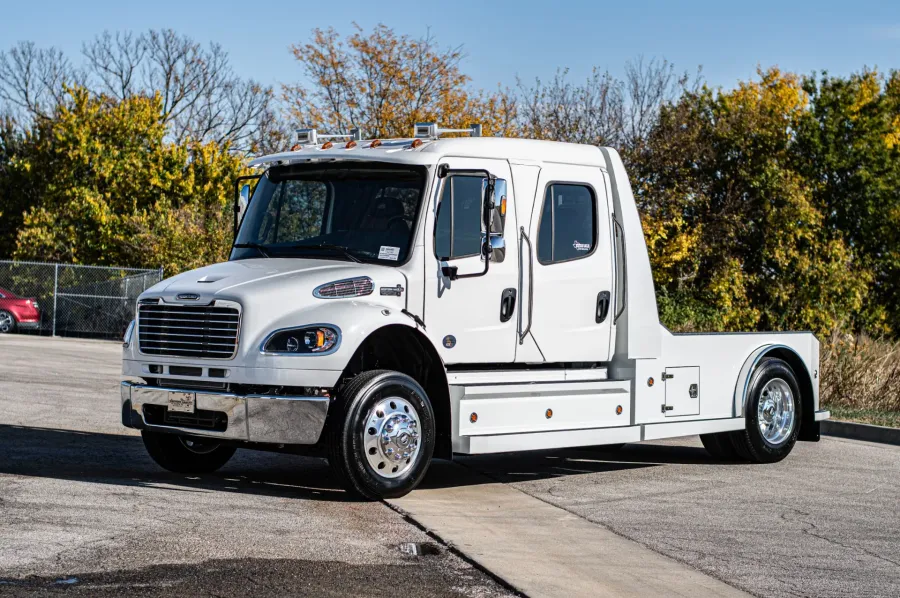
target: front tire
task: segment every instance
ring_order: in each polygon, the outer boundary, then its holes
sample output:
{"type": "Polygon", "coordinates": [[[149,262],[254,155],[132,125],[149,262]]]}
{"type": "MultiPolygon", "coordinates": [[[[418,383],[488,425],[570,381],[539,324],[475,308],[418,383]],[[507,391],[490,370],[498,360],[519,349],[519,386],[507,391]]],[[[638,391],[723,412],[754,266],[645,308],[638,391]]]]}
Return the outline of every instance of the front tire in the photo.
{"type": "Polygon", "coordinates": [[[159,465],[168,471],[185,474],[199,474],[212,473],[226,464],[235,453],[236,448],[232,446],[227,446],[213,440],[186,438],[177,435],[144,430],[141,434],[146,449],[151,458],[159,465]]]}
{"type": "Polygon", "coordinates": [[[354,378],[339,392],[333,419],[329,423],[328,460],[332,470],[346,489],[369,499],[396,498],[407,494],[421,482],[430,464],[435,444],[435,415],[426,393],[414,379],[397,371],[378,370],[361,373],[354,378]]]}
{"type": "Polygon", "coordinates": [[[773,463],[784,459],[791,451],[797,440],[802,416],[799,386],[793,371],[787,363],[777,358],[765,358],[751,375],[745,409],[745,430],[730,433],[733,446],[739,455],[745,459],[760,463],[773,463]]]}

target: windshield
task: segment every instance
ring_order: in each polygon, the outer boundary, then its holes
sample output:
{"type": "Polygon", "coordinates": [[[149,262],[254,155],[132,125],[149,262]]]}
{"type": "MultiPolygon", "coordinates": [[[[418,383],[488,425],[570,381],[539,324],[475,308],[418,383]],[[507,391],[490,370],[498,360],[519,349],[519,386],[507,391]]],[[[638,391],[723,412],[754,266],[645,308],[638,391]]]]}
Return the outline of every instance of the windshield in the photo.
{"type": "Polygon", "coordinates": [[[369,261],[393,265],[404,263],[409,254],[425,181],[425,170],[383,165],[307,165],[272,168],[262,176],[254,192],[243,220],[231,256],[232,260],[265,257],[307,257],[369,261]]]}

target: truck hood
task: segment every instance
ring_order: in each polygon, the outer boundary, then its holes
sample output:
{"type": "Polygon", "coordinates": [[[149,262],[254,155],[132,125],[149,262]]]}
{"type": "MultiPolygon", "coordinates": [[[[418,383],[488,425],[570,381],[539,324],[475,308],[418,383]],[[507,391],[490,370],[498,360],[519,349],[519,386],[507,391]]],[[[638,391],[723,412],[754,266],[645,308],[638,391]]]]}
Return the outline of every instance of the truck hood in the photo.
{"type": "MultiPolygon", "coordinates": [[[[263,361],[269,367],[279,359],[302,359],[295,356],[280,358],[261,355],[259,349],[265,338],[275,330],[315,324],[335,325],[345,336],[354,334],[361,324],[361,314],[376,313],[388,323],[387,315],[400,312],[407,306],[408,286],[405,275],[396,268],[372,264],[318,259],[284,258],[258,258],[220,263],[183,273],[163,281],[141,294],[140,299],[162,299],[168,303],[187,305],[207,305],[216,300],[237,301],[241,307],[240,340],[237,354],[233,360],[222,360],[231,367],[257,367],[263,361]],[[370,277],[375,287],[370,295],[351,298],[324,299],[313,296],[314,289],[323,284],[361,276],[370,277]],[[401,293],[380,294],[383,287],[402,288],[401,293]]],[[[315,368],[342,370],[348,356],[337,353],[333,355],[310,357],[315,368]]],[[[181,357],[156,358],[161,362],[177,362],[181,357]]],[[[354,347],[349,342],[345,348],[352,353],[354,347]]],[[[298,362],[290,361],[294,368],[298,362]]]]}
{"type": "Polygon", "coordinates": [[[243,304],[275,304],[283,300],[295,308],[318,300],[313,297],[313,290],[320,285],[348,278],[367,276],[373,280],[376,289],[372,296],[378,296],[378,287],[401,285],[405,290],[407,285],[404,275],[392,267],[316,259],[282,258],[261,258],[224,262],[189,271],[165,280],[145,291],[141,297],[163,298],[166,302],[187,303],[177,296],[187,294],[200,296],[189,303],[206,304],[215,299],[235,300],[243,304]]]}

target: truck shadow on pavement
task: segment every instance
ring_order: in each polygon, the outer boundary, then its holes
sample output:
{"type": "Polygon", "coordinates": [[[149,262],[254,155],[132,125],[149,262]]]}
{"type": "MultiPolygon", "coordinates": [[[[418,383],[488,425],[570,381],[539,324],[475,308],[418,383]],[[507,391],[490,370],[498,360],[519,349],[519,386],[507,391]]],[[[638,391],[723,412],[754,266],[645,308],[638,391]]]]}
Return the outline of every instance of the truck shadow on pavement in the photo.
{"type": "MultiPolygon", "coordinates": [[[[327,463],[320,458],[242,450],[224,467],[214,474],[196,476],[171,473],[161,469],[147,456],[141,439],[136,436],[5,425],[0,425],[0,473],[5,474],[143,487],[156,487],[184,492],[213,490],[256,494],[308,500],[339,501],[356,500],[341,489],[330,473],[327,463]]],[[[540,451],[526,453],[457,457],[458,463],[488,476],[488,478],[460,475],[453,464],[436,460],[420,488],[439,488],[488,483],[495,480],[503,483],[587,474],[599,474],[671,464],[718,464],[701,447],[645,444],[628,446],[613,452],[602,447],[540,451]]]]}

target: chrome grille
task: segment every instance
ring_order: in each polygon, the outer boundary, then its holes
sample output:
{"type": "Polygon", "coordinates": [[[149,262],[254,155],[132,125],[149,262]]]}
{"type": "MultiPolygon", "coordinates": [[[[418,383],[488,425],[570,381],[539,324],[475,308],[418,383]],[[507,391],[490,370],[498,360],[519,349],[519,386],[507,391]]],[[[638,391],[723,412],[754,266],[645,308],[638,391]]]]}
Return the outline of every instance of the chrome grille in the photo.
{"type": "Polygon", "coordinates": [[[237,349],[241,314],[240,309],[234,304],[223,305],[221,301],[205,305],[183,305],[159,303],[155,300],[145,300],[138,305],[138,339],[140,352],[149,355],[227,359],[234,357],[237,349]]]}

